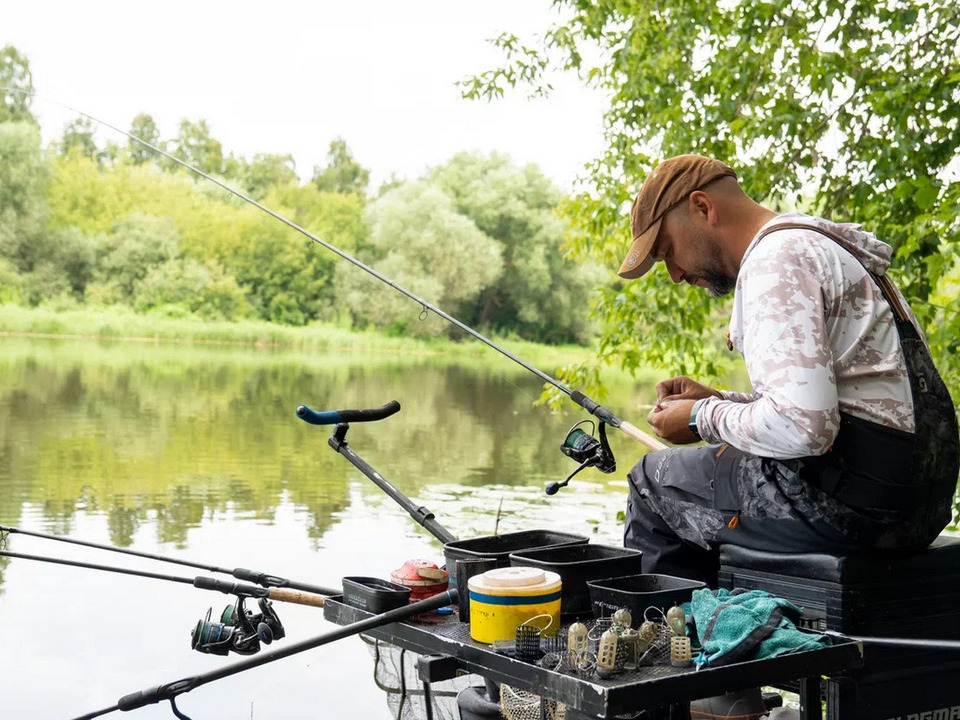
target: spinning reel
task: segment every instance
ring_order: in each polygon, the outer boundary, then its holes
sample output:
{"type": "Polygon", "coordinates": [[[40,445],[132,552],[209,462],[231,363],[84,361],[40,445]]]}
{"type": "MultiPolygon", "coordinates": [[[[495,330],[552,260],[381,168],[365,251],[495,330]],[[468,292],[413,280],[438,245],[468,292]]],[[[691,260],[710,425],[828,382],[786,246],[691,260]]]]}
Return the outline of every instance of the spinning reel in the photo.
{"type": "Polygon", "coordinates": [[[606,423],[601,421],[599,425],[599,440],[579,426],[589,423],[592,433],[596,426],[592,420],[582,420],[572,426],[560,448],[562,453],[580,464],[563,482],[554,482],[548,485],[545,489],[546,494],[551,495],[556,494],[560,488],[565,487],[574,476],[588,467],[595,467],[605,473],[613,473],[616,469],[616,461],[607,439],[606,432],[606,423]]]}
{"type": "Polygon", "coordinates": [[[205,618],[197,623],[192,633],[192,648],[203,653],[227,656],[230,651],[245,655],[251,655],[259,651],[261,642],[267,645],[285,636],[285,630],[271,602],[265,598],[260,598],[258,602],[260,614],[244,608],[244,596],[239,596],[235,604],[227,606],[221,614],[219,622],[211,622],[212,608],[208,609],[205,618]]]}

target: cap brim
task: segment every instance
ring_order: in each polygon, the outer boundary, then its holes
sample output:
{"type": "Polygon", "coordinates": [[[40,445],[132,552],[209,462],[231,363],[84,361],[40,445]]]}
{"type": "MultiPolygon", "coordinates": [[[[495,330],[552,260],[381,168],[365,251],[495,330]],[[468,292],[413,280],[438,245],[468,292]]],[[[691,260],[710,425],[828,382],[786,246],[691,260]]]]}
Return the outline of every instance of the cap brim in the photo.
{"type": "Polygon", "coordinates": [[[618,272],[619,276],[626,279],[633,279],[641,277],[652,268],[656,260],[650,253],[658,235],[662,221],[662,217],[656,220],[649,228],[635,239],[618,272]]]}

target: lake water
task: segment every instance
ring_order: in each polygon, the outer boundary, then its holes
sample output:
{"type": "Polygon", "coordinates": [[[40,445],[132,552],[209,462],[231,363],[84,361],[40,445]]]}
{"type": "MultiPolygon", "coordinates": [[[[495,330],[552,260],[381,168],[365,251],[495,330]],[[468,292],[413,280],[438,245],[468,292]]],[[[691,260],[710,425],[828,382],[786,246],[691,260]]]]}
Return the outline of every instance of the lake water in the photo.
{"type": "MultiPolygon", "coordinates": [[[[156,553],[227,568],[246,567],[318,585],[337,586],[344,575],[386,576],[409,558],[427,558],[442,564],[442,545],[325,443],[331,430],[299,422],[293,411],[301,403],[317,409],[376,407],[396,398],[403,411],[380,423],[352,425],[347,438],[355,451],[460,538],[539,528],[585,533],[595,542],[619,544],[628,470],[644,450],[618,432],[611,439],[620,467],[610,476],[589,469],[551,499],[542,492],[546,483],[563,478],[575,465],[558,451],[568,427],[586,413],[557,414],[533,405],[541,386],[536,378],[478,344],[477,361],[447,362],[444,357],[288,352],[239,347],[4,338],[0,340],[0,524],[156,553]]],[[[0,662],[0,718],[65,718],[109,707],[125,694],[220,667],[239,659],[204,655],[190,650],[190,632],[211,606],[215,620],[231,598],[186,585],[0,557],[0,612],[4,639],[0,662]]],[[[351,638],[196,689],[178,700],[181,711],[196,718],[390,718],[384,695],[374,684],[371,654],[360,639],[351,638]]],[[[13,534],[6,541],[7,550],[132,568],[191,578],[207,572],[13,534]]],[[[334,629],[317,608],[275,603],[288,634],[274,648],[334,629]]],[[[618,388],[607,407],[640,425],[653,394],[652,386],[618,388]]],[[[172,718],[168,703],[135,711],[131,718],[172,718]]]]}

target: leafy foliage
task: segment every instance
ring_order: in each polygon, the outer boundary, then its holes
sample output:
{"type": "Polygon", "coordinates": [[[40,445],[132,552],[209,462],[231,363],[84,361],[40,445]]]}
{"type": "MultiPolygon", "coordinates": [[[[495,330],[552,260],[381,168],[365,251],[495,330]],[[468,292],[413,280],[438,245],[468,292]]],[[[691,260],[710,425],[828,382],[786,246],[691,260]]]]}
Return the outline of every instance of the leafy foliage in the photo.
{"type": "Polygon", "coordinates": [[[13,46],[8,45],[0,50],[0,86],[11,90],[0,90],[0,123],[11,122],[28,122],[36,124],[36,120],[30,111],[33,89],[32,76],[27,58],[13,46]]]}
{"type": "MultiPolygon", "coordinates": [[[[99,144],[92,120],[78,117],[67,124],[61,138],[44,151],[35,124],[0,121],[0,272],[2,300],[62,307],[85,303],[121,305],[168,318],[195,314],[212,319],[258,318],[297,326],[320,320],[423,336],[446,334],[452,328],[434,317],[421,323],[417,305],[287,227],[136,140],[99,144]]],[[[535,166],[517,167],[504,156],[463,153],[411,183],[393,176],[374,201],[366,195],[370,172],[358,163],[341,137],[331,142],[325,165],[316,168],[311,182],[301,186],[291,155],[262,153],[249,160],[226,152],[205,121],[182,120],[176,138],[164,141],[152,116],[142,112],[131,121],[130,134],[239,189],[335,248],[374,265],[385,276],[474,327],[550,343],[585,342],[591,334],[587,299],[598,275],[566,257],[561,247],[569,225],[555,212],[562,195],[535,166]]],[[[26,60],[10,47],[4,57],[29,83],[26,60]]]]}
{"type": "MultiPolygon", "coordinates": [[[[152,116],[148,114],[142,113],[134,117],[129,132],[133,136],[156,147],[160,147],[161,143],[159,130],[152,116]]],[[[132,162],[139,165],[159,157],[158,153],[140,142],[129,138],[127,151],[132,162]]]]}
{"type": "MultiPolygon", "coordinates": [[[[475,301],[484,288],[496,281],[504,268],[499,244],[483,233],[470,219],[456,212],[452,199],[439,189],[422,182],[410,182],[387,192],[372,205],[370,211],[371,234],[368,247],[362,255],[381,273],[427,301],[455,315],[465,306],[475,301]]],[[[382,326],[392,326],[394,332],[422,336],[439,334],[451,330],[446,323],[417,321],[420,309],[408,299],[396,293],[386,293],[381,285],[371,286],[371,280],[354,267],[345,264],[338,267],[338,296],[357,320],[366,320],[382,326]]]]}
{"type": "Polygon", "coordinates": [[[72,121],[65,127],[60,144],[60,151],[66,155],[74,153],[93,159],[98,159],[99,153],[94,136],[92,121],[88,118],[79,118],[72,121]]]}
{"type": "Polygon", "coordinates": [[[296,173],[294,160],[291,155],[265,154],[255,154],[251,163],[244,163],[240,175],[242,185],[244,190],[255,200],[262,200],[271,188],[297,184],[298,178],[296,173]]]}
{"type": "Polygon", "coordinates": [[[12,267],[21,273],[32,273],[42,259],[43,251],[41,242],[48,215],[44,200],[50,177],[49,164],[40,149],[40,140],[38,128],[29,122],[0,123],[0,257],[6,258],[8,267],[12,267]]]}
{"type": "MultiPolygon", "coordinates": [[[[737,168],[747,193],[776,209],[803,208],[837,220],[859,222],[895,247],[897,261],[892,272],[926,328],[935,356],[956,396],[960,396],[960,302],[957,297],[960,185],[955,169],[960,141],[960,6],[951,0],[897,0],[887,3],[830,0],[721,3],[680,0],[620,0],[598,3],[587,0],[555,0],[570,19],[552,27],[531,44],[505,33],[494,41],[505,53],[505,65],[468,80],[462,89],[467,97],[496,97],[518,84],[537,94],[549,93],[552,72],[572,72],[610,95],[604,122],[607,150],[588,167],[590,181],[565,207],[576,228],[572,246],[575,255],[604,263],[612,276],[629,244],[627,213],[630,198],[657,158],[690,152],[716,156],[737,168]]],[[[720,345],[703,339],[720,336],[727,311],[695,289],[673,287],[660,269],[639,281],[610,283],[596,309],[603,326],[600,362],[619,362],[631,368],[655,363],[681,373],[723,374],[720,345]]],[[[594,371],[584,367],[570,370],[570,377],[590,378],[594,371]]]]}
{"type": "Polygon", "coordinates": [[[443,165],[433,169],[428,176],[429,181],[453,198],[457,211],[472,220],[480,230],[499,244],[505,267],[498,280],[484,289],[470,308],[464,308],[463,319],[469,324],[515,333],[524,338],[549,343],[586,342],[590,335],[588,296],[601,279],[596,267],[579,265],[563,255],[562,248],[568,224],[558,216],[556,210],[562,198],[559,191],[539,169],[532,165],[517,168],[505,155],[460,153],[443,165]]]}
{"type": "Polygon", "coordinates": [[[355,160],[346,143],[342,138],[335,138],[330,144],[325,166],[317,166],[314,171],[313,182],[318,190],[328,192],[351,193],[364,194],[369,181],[369,170],[365,169],[355,160]]]}
{"type": "Polygon", "coordinates": [[[212,137],[206,120],[202,119],[194,123],[185,119],[180,122],[179,132],[172,144],[172,154],[192,166],[208,174],[222,174],[226,170],[222,146],[219,140],[212,137]]]}

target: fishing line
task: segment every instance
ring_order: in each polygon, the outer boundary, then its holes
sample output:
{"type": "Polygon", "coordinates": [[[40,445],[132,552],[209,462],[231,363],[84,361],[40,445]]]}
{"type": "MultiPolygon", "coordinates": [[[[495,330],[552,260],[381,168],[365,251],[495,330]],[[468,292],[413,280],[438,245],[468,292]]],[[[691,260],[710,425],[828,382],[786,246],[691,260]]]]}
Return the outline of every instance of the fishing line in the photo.
{"type": "Polygon", "coordinates": [[[110,129],[150,149],[169,160],[206,179],[234,196],[250,204],[308,238],[422,306],[423,311],[430,311],[509,359],[568,396],[578,405],[604,422],[618,429],[650,449],[657,450],[667,447],[662,442],[631,424],[621,419],[581,392],[572,389],[498,345],[488,338],[436,306],[423,299],[374,269],[280,214],[213,176],[206,173],[151,143],[107,122],[71,106],[22,89],[0,86],[0,89],[40,99],[70,111],[110,129]]]}

